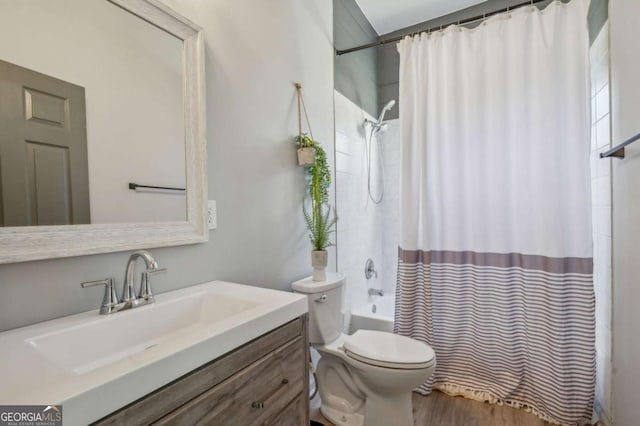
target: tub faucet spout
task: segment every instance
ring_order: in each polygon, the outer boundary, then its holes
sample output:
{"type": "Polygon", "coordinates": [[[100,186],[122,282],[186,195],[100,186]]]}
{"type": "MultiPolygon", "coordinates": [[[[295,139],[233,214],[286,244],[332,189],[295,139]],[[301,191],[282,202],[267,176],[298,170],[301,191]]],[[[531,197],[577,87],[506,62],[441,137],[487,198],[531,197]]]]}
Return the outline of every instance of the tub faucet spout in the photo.
{"type": "Polygon", "coordinates": [[[378,296],[383,296],[384,294],[383,290],[379,289],[376,289],[370,288],[368,291],[369,296],[377,295],[378,296]]]}

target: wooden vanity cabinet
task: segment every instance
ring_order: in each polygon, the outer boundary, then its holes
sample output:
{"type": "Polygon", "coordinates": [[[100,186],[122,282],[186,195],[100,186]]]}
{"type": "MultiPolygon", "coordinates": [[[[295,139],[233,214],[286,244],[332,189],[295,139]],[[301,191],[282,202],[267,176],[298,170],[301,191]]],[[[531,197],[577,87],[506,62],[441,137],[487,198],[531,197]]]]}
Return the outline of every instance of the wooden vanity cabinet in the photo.
{"type": "Polygon", "coordinates": [[[296,426],[309,425],[309,391],[307,314],[290,322],[206,364],[119,410],[94,423],[101,426],[112,425],[205,425],[228,426],[263,425],[296,426]]]}

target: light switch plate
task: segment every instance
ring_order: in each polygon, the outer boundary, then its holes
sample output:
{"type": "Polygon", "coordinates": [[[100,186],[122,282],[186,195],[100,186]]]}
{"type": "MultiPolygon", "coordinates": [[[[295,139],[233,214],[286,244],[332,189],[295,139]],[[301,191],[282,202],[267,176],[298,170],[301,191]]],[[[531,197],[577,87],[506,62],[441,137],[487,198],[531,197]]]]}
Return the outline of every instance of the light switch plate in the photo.
{"type": "Polygon", "coordinates": [[[216,229],[217,227],[217,212],[216,201],[214,200],[208,200],[208,210],[207,214],[208,222],[208,229],[216,229]]]}

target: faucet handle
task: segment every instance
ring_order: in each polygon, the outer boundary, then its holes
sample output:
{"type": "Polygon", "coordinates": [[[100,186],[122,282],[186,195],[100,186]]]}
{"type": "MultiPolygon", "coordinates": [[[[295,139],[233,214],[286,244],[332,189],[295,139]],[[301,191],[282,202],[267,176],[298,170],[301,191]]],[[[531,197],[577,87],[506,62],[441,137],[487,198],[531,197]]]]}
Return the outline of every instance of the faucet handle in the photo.
{"type": "Polygon", "coordinates": [[[93,287],[101,285],[111,286],[113,285],[112,278],[106,278],[108,279],[90,281],[81,283],[81,287],[86,288],[93,287]]]}
{"type": "Polygon", "coordinates": [[[107,279],[91,281],[81,283],[81,287],[88,288],[103,285],[105,286],[104,294],[100,309],[100,314],[109,314],[115,311],[117,306],[119,302],[114,287],[114,282],[113,278],[105,278],[107,279]]]}
{"type": "Polygon", "coordinates": [[[373,260],[370,258],[366,260],[365,267],[365,278],[368,280],[375,276],[376,280],[378,277],[378,273],[375,267],[373,260]]]}
{"type": "Polygon", "coordinates": [[[166,272],[167,268],[155,268],[153,269],[148,269],[142,272],[141,277],[141,282],[139,294],[138,298],[143,300],[147,303],[154,303],[154,296],[151,287],[150,280],[151,276],[160,273],[166,272]]]}

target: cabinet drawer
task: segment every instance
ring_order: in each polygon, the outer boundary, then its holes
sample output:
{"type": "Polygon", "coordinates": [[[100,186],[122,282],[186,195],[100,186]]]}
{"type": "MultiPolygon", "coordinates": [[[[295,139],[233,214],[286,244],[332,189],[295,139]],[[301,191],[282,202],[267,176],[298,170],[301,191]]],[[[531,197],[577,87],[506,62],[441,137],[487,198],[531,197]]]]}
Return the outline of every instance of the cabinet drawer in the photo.
{"type": "Polygon", "coordinates": [[[243,370],[154,423],[156,425],[259,425],[274,417],[288,406],[299,394],[303,394],[306,359],[306,348],[303,339],[299,337],[264,357],[243,370]]]}
{"type": "Polygon", "coordinates": [[[265,426],[299,426],[309,424],[309,420],[305,421],[305,404],[307,404],[307,394],[301,394],[282,411],[282,412],[276,415],[276,417],[269,420],[265,423],[265,426]]]}

